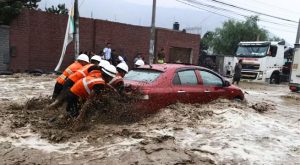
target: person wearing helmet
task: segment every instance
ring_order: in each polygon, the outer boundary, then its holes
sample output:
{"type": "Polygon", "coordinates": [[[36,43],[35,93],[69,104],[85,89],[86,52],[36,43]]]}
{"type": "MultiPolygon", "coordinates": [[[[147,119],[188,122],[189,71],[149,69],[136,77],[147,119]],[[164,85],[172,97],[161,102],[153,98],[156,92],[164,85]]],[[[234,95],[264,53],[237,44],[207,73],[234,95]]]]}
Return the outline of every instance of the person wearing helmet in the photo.
{"type": "Polygon", "coordinates": [[[140,59],[136,61],[135,64],[135,68],[145,65],[144,61],[141,59],[140,59]]]}
{"type": "Polygon", "coordinates": [[[90,76],[88,76],[76,82],[70,89],[68,94],[67,99],[68,104],[67,105],[66,110],[69,115],[74,118],[78,116],[79,114],[79,105],[78,107],[79,98],[83,100],[86,100],[92,93],[101,94],[101,92],[107,88],[109,88],[108,82],[109,82],[116,76],[117,72],[116,68],[112,65],[108,65],[104,67],[101,70],[102,77],[90,76]]]}
{"type": "Polygon", "coordinates": [[[56,79],[57,81],[55,85],[54,90],[52,96],[52,98],[54,101],[61,92],[63,88],[63,86],[66,80],[70,75],[74,73],[81,68],[89,63],[89,58],[86,54],[82,54],[78,56],[75,62],[68,66],[60,76],[56,79]]]}
{"type": "Polygon", "coordinates": [[[113,78],[109,83],[109,85],[113,86],[120,94],[122,94],[124,89],[124,83],[123,79],[124,77],[128,72],[128,65],[125,63],[119,63],[116,68],[118,73],[117,73],[116,77],[113,78]]]}
{"type": "Polygon", "coordinates": [[[80,69],[78,70],[74,73],[68,76],[68,77],[63,85],[62,91],[60,92],[59,96],[56,97],[55,101],[48,106],[49,109],[58,107],[59,106],[63,103],[67,96],[67,92],[69,88],[70,88],[79,80],[89,75],[94,74],[98,77],[102,77],[101,76],[100,70],[96,70],[98,69],[98,65],[100,62],[102,57],[95,55],[91,58],[91,63],[84,66],[80,69]]]}
{"type": "MultiPolygon", "coordinates": [[[[94,55],[91,59],[91,63],[87,65],[86,65],[69,76],[65,83],[63,88],[64,90],[69,88],[73,86],[77,81],[87,76],[91,72],[98,69],[98,66],[101,61],[101,57],[97,55],[94,55]]],[[[98,71],[97,73],[99,73],[98,71]]]]}

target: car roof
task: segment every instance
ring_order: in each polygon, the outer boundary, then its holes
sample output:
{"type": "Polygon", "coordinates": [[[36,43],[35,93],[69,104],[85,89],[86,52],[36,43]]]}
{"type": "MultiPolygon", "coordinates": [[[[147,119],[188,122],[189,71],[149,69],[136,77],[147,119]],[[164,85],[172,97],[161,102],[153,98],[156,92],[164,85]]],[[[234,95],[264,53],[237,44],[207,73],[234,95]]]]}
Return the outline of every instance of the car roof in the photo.
{"type": "Polygon", "coordinates": [[[149,65],[145,65],[135,69],[146,69],[155,70],[159,71],[164,72],[167,70],[172,69],[177,69],[189,67],[192,68],[203,68],[195,65],[178,64],[169,64],[165,63],[167,64],[152,64],[151,67],[149,65]]]}

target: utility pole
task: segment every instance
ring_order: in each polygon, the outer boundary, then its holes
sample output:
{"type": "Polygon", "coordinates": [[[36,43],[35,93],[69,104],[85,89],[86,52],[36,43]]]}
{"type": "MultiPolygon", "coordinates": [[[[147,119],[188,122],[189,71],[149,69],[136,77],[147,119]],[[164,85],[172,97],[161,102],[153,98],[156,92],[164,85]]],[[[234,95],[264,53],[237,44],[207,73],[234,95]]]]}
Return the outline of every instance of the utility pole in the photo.
{"type": "Polygon", "coordinates": [[[78,0],[75,0],[74,3],[74,18],[75,30],[73,38],[74,38],[75,54],[75,60],[79,54],[79,13],[78,4],[78,0]]]}
{"type": "Polygon", "coordinates": [[[149,65],[152,65],[154,58],[155,42],[155,24],[156,8],[156,0],[153,0],[152,13],[151,31],[150,38],[149,56],[149,65]]]}
{"type": "Polygon", "coordinates": [[[296,46],[297,44],[298,46],[296,47],[299,47],[300,31],[300,20],[299,18],[298,29],[295,43],[295,48],[296,46]]]}

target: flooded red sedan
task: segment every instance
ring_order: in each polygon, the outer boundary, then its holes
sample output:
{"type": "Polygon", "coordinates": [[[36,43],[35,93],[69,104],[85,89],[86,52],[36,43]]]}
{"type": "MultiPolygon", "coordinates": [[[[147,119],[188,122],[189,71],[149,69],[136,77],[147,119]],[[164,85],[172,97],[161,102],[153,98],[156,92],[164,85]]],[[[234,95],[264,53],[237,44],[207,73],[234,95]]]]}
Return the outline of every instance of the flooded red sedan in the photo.
{"type": "Polygon", "coordinates": [[[207,103],[219,98],[230,99],[235,99],[244,100],[244,93],[237,87],[233,85],[218,74],[206,68],[191,65],[175,64],[155,64],[151,66],[147,65],[131,70],[125,77],[125,85],[127,90],[139,90],[142,94],[141,100],[138,106],[145,108],[146,106],[148,110],[156,110],[177,102],[186,103],[207,103]]]}

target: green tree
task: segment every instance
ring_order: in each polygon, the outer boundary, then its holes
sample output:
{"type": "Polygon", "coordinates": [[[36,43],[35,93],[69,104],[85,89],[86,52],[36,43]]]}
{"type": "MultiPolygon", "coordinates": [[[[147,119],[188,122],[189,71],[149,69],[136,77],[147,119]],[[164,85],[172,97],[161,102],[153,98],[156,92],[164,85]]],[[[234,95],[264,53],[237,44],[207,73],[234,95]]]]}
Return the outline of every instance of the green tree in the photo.
{"type": "Polygon", "coordinates": [[[214,32],[210,31],[209,31],[205,33],[202,38],[200,42],[200,50],[208,50],[209,48],[212,44],[213,39],[214,35],[214,32]]]}
{"type": "Polygon", "coordinates": [[[25,7],[29,9],[34,9],[34,10],[38,9],[38,3],[42,0],[20,0],[23,2],[24,6],[25,7]]]}
{"type": "Polygon", "coordinates": [[[275,36],[274,36],[270,38],[269,37],[269,41],[285,41],[285,40],[279,37],[275,36]]]}
{"type": "Polygon", "coordinates": [[[228,55],[232,55],[234,54],[238,44],[241,41],[255,41],[260,40],[258,41],[268,40],[268,32],[264,29],[260,28],[257,23],[258,22],[258,18],[257,16],[254,16],[247,18],[246,21],[242,22],[231,20],[228,21],[224,23],[222,28],[217,28],[212,38],[212,41],[209,41],[210,45],[209,46],[213,47],[214,53],[228,55]]]}
{"type": "Polygon", "coordinates": [[[45,8],[45,11],[50,13],[59,14],[68,14],[68,10],[65,6],[65,4],[59,4],[57,5],[59,6],[55,7],[53,5],[49,8],[45,8]]]}
{"type": "Polygon", "coordinates": [[[21,12],[22,8],[34,9],[35,11],[38,7],[38,2],[40,2],[40,0],[5,0],[0,2],[0,24],[2,24],[9,25],[14,18],[18,16],[21,12]]]}

